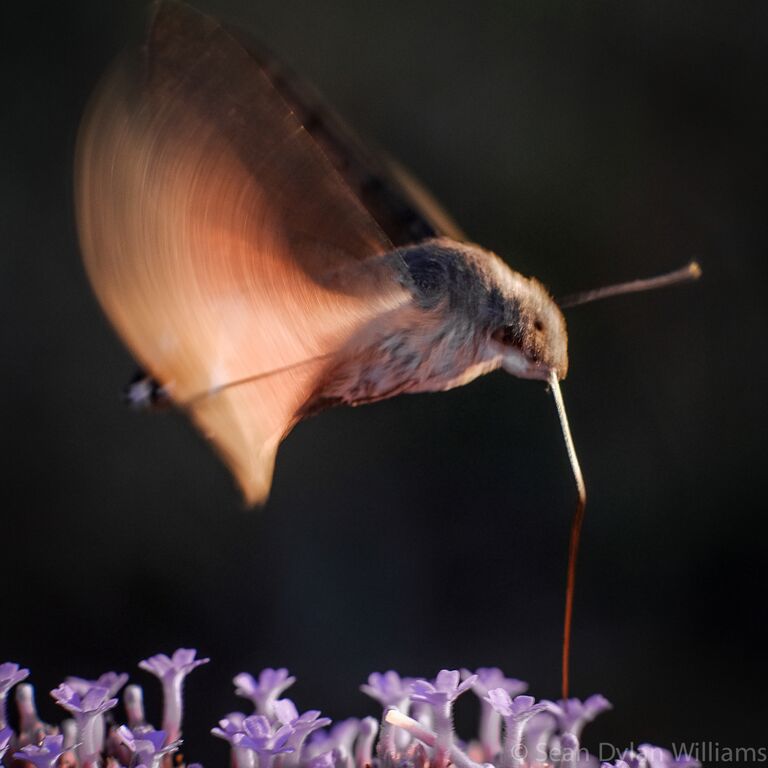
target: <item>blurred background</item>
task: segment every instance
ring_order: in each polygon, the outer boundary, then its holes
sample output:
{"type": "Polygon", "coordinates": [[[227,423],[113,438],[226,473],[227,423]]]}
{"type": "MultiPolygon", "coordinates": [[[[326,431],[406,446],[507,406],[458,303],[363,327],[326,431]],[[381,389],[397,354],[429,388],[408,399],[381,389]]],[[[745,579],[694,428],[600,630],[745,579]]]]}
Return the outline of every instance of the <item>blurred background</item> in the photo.
{"type": "MultiPolygon", "coordinates": [[[[412,168],[475,240],[546,283],[556,295],[667,270],[697,257],[705,270],[699,284],[569,310],[571,371],[563,389],[590,493],[578,579],[573,648],[573,695],[603,692],[616,706],[587,732],[587,745],[649,741],[665,745],[709,740],[732,746],[767,746],[765,513],[766,151],[768,7],[765,3],[487,1],[362,3],[355,0],[196,0],[196,6],[250,31],[311,80],[353,125],[412,168]]],[[[47,693],[68,674],[93,677],[110,668],[145,684],[151,715],[158,721],[159,686],[134,665],[151,653],[188,645],[214,660],[189,678],[185,753],[211,767],[226,760],[226,746],[206,734],[219,716],[242,705],[229,686],[235,672],[286,665],[300,680],[291,692],[300,708],[317,707],[335,718],[378,711],[356,688],[373,669],[432,676],[442,667],[494,665],[529,682],[535,695],[557,698],[567,538],[575,493],[551,397],[543,385],[494,374],[448,394],[407,396],[365,408],[332,410],[297,427],[279,452],[272,498],[263,510],[246,511],[224,467],[180,414],[133,414],[119,400],[134,364],[98,310],[81,267],[72,212],[72,154],[79,117],[101,71],[144,22],[144,2],[81,1],[47,6],[15,4],[4,24],[0,175],[0,407],[2,411],[2,657],[30,666],[45,719],[60,718],[47,693]]],[[[469,701],[459,708],[459,728],[468,736],[473,712],[469,701]]]]}

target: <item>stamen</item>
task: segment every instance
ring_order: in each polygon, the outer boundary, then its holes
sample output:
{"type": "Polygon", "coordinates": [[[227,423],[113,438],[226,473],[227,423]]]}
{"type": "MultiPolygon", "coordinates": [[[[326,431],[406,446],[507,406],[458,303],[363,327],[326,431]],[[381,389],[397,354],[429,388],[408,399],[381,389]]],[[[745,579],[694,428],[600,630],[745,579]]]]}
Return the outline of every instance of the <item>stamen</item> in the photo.
{"type": "MultiPolygon", "coordinates": [[[[419,722],[399,711],[394,706],[385,711],[384,720],[391,725],[401,728],[407,732],[414,738],[426,745],[433,748],[437,745],[438,737],[435,733],[423,727],[419,722]]],[[[468,757],[464,752],[453,744],[449,751],[451,761],[456,768],[483,768],[468,757]]]]}
{"type": "Polygon", "coordinates": [[[401,712],[392,706],[386,711],[384,719],[388,723],[405,730],[412,736],[430,747],[434,747],[436,740],[436,735],[431,731],[423,727],[417,721],[401,712]]]}
{"type": "Polygon", "coordinates": [[[568,308],[603,299],[625,294],[641,292],[669,286],[679,283],[698,279],[703,274],[700,266],[696,261],[692,261],[687,265],[674,271],[655,277],[635,280],[569,295],[559,302],[560,307],[568,308]]]}
{"type": "Polygon", "coordinates": [[[576,564],[586,503],[586,489],[571,433],[556,371],[552,370],[549,377],[549,383],[552,389],[569,459],[577,489],[578,499],[571,526],[569,546],[562,654],[562,698],[567,700],[569,692],[569,668],[571,632],[575,583],[576,564]]]}

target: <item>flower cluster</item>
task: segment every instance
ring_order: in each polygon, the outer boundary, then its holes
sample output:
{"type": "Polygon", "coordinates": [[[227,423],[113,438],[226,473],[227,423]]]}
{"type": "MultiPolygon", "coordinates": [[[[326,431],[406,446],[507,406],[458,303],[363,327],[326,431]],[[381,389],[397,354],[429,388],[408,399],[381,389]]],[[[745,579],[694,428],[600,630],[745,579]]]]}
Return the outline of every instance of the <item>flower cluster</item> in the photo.
{"type": "MultiPolygon", "coordinates": [[[[583,700],[537,701],[525,692],[528,685],[493,668],[441,670],[434,680],[402,678],[394,671],[372,674],[360,689],[382,706],[382,718],[347,719],[333,724],[316,709],[301,713],[284,693],[296,680],[284,669],[264,669],[257,678],[245,672],[234,677],[235,693],[250,701],[252,712],[231,712],[211,732],[229,743],[233,768],[448,768],[599,768],[599,762],[579,745],[584,726],[612,705],[599,694],[583,700]],[[462,741],[453,730],[453,707],[457,699],[471,690],[480,702],[478,738],[462,741]]],[[[159,731],[145,721],[142,688],[128,683],[128,675],[108,672],[96,680],[69,678],[50,693],[70,717],[59,726],[46,725],[38,718],[32,686],[24,682],[29,672],[12,663],[0,664],[0,763],[37,768],[166,768],[186,765],[180,753],[184,678],[208,659],[197,659],[195,650],[179,649],[170,657],[159,653],[138,665],[159,678],[163,693],[163,723],[159,731]],[[7,725],[6,699],[13,686],[19,715],[17,733],[7,725]],[[126,723],[119,725],[113,716],[121,689],[126,723]]],[[[602,768],[698,768],[696,760],[643,744],[635,751],[627,751],[612,765],[604,763],[602,768]]]]}

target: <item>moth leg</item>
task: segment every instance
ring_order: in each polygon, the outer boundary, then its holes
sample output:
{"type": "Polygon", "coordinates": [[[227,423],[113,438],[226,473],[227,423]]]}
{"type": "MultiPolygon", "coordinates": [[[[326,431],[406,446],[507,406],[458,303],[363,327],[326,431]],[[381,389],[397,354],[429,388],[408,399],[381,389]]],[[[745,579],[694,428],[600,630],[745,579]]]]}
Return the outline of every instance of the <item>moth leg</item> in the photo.
{"type": "Polygon", "coordinates": [[[146,373],[143,369],[139,368],[123,390],[123,399],[133,410],[160,410],[170,405],[170,399],[166,389],[156,380],[146,373]]]}

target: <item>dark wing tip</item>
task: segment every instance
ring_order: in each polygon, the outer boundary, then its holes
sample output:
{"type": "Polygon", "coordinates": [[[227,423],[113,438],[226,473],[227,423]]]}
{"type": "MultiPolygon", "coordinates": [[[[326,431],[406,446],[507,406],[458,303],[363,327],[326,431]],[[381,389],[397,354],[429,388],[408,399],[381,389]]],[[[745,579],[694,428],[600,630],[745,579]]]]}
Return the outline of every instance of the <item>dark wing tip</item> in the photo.
{"type": "Polygon", "coordinates": [[[151,8],[144,46],[147,83],[151,86],[156,84],[169,76],[175,79],[182,79],[192,62],[198,59],[207,46],[211,36],[222,29],[221,25],[214,19],[181,0],[155,0],[151,8]]]}

